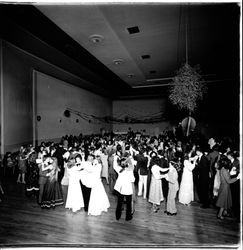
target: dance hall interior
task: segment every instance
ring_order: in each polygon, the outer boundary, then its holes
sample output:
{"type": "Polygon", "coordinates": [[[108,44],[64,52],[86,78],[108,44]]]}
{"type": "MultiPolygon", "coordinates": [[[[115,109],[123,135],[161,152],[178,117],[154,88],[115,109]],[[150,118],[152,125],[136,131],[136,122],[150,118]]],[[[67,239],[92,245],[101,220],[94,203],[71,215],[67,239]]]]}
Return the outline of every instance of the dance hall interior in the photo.
{"type": "Polygon", "coordinates": [[[241,194],[242,168],[241,122],[242,88],[241,34],[242,8],[240,1],[208,2],[98,2],[60,3],[0,3],[0,209],[0,248],[59,247],[94,248],[171,248],[240,249],[242,240],[241,194]]]}

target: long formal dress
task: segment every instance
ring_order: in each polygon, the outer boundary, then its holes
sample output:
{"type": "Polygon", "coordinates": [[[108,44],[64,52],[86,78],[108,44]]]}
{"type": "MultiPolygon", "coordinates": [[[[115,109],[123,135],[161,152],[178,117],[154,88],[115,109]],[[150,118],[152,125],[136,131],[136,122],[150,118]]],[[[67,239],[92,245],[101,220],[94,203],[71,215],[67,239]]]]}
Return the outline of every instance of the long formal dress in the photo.
{"type": "Polygon", "coordinates": [[[44,187],[43,195],[41,205],[42,208],[54,208],[59,205],[60,205],[64,204],[61,190],[60,185],[57,180],[58,172],[57,161],[55,160],[54,159],[53,168],[49,174],[48,180],[47,181],[44,187]]]}
{"type": "Polygon", "coordinates": [[[230,187],[230,184],[236,182],[237,180],[237,178],[231,178],[229,172],[229,171],[224,168],[221,168],[220,173],[220,186],[218,194],[218,198],[215,206],[226,209],[230,209],[232,206],[232,199],[230,187]]]}
{"type": "Polygon", "coordinates": [[[29,162],[27,166],[27,170],[26,183],[26,194],[27,196],[31,196],[32,195],[37,196],[39,190],[39,186],[38,182],[39,178],[39,170],[38,165],[36,162],[37,154],[31,154],[29,158],[29,162]]]}
{"type": "Polygon", "coordinates": [[[108,154],[101,153],[100,158],[101,156],[102,166],[102,171],[101,176],[105,178],[107,183],[108,184],[109,184],[109,180],[108,167],[108,154]]]}
{"type": "MultiPolygon", "coordinates": [[[[63,164],[64,168],[63,166],[64,170],[64,173],[63,177],[61,181],[63,196],[64,202],[66,205],[67,196],[69,181],[69,170],[67,164],[67,162],[64,162],[63,164]]],[[[58,175],[58,178],[60,178],[60,175],[58,175]]]]}
{"type": "Polygon", "coordinates": [[[169,189],[167,199],[166,210],[167,212],[172,214],[176,214],[177,212],[175,201],[176,195],[179,188],[178,179],[178,175],[177,170],[173,167],[169,169],[167,180],[169,184],[169,189]]]}
{"type": "Polygon", "coordinates": [[[160,173],[160,167],[157,165],[153,165],[151,170],[152,172],[152,176],[150,185],[149,196],[149,202],[153,204],[160,205],[161,201],[165,200],[164,199],[162,188],[161,178],[160,173]]]}
{"type": "Polygon", "coordinates": [[[193,178],[192,171],[195,167],[195,163],[191,163],[191,161],[187,160],[184,161],[184,166],[183,171],[182,178],[180,186],[179,195],[179,202],[183,204],[188,204],[192,201],[194,200],[193,183],[193,178]]]}
{"type": "Polygon", "coordinates": [[[108,208],[110,207],[110,203],[107,195],[104,188],[101,178],[102,165],[99,163],[95,164],[94,165],[92,175],[93,180],[93,185],[91,191],[88,209],[88,214],[98,216],[96,215],[101,215],[102,212],[107,212],[108,208]]]}
{"type": "Polygon", "coordinates": [[[75,165],[67,169],[69,175],[68,190],[66,203],[65,207],[72,210],[72,212],[76,212],[81,209],[84,205],[83,196],[80,184],[80,167],[79,167],[75,165]]]}

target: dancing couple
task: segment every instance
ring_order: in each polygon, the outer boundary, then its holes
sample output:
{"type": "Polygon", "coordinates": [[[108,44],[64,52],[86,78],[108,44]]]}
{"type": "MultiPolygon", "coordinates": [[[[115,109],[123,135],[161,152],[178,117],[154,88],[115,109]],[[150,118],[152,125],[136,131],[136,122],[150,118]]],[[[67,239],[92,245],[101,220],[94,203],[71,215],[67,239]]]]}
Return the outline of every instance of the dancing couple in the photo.
{"type": "Polygon", "coordinates": [[[65,207],[72,210],[74,212],[76,212],[82,208],[90,215],[101,215],[102,212],[106,212],[110,206],[110,204],[102,182],[101,177],[102,166],[101,161],[91,154],[88,155],[87,161],[84,160],[84,155],[78,153],[71,156],[69,162],[67,165],[66,171],[64,175],[68,173],[69,175],[69,183],[67,195],[67,199],[65,207]]]}

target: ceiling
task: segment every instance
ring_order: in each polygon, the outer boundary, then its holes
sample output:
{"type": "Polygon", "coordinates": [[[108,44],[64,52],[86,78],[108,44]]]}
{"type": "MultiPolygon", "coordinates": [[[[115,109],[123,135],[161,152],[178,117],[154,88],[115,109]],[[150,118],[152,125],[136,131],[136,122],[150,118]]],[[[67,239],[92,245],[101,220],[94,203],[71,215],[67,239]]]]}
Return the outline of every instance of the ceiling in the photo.
{"type": "Polygon", "coordinates": [[[239,91],[240,54],[239,44],[240,29],[239,25],[240,13],[240,5],[233,3],[201,4],[197,3],[183,4],[153,3],[91,4],[84,4],[47,5],[39,4],[0,4],[0,34],[1,38],[30,53],[72,74],[67,80],[72,84],[109,97],[113,99],[126,98],[140,98],[168,96],[168,85],[176,72],[185,61],[187,48],[188,61],[191,66],[200,64],[201,72],[210,87],[219,90],[230,88],[239,91]],[[99,42],[93,42],[91,38],[94,34],[100,36],[99,42]],[[128,28],[139,29],[137,33],[130,34],[128,28]]]}
{"type": "Polygon", "coordinates": [[[237,76],[239,65],[239,7],[235,4],[192,4],[188,5],[176,4],[153,4],[110,4],[50,5],[34,5],[40,11],[74,40],[103,64],[123,81],[133,88],[158,86],[168,83],[181,65],[186,59],[186,37],[189,64],[193,65],[200,64],[203,75],[208,79],[227,79],[237,76]],[[127,31],[132,27],[137,27],[140,32],[131,34],[127,31]],[[94,34],[100,36],[97,42],[93,42],[91,38],[94,34]],[[148,55],[150,58],[141,58],[148,55]],[[187,24],[187,37],[186,34],[186,22],[187,24]]]}

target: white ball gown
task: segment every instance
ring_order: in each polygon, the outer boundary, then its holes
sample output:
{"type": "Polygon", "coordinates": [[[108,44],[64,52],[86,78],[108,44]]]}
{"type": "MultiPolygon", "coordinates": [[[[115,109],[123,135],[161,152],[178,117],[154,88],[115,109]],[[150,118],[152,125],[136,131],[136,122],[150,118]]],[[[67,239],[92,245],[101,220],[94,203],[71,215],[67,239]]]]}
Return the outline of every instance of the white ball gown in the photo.
{"type": "Polygon", "coordinates": [[[188,160],[185,160],[184,162],[184,166],[183,171],[182,178],[180,186],[179,195],[179,202],[186,205],[190,204],[190,202],[194,200],[193,183],[193,178],[192,171],[195,167],[195,164],[188,160]]]}
{"type": "Polygon", "coordinates": [[[93,183],[91,191],[89,203],[88,214],[91,215],[97,216],[102,214],[102,212],[107,212],[108,208],[110,207],[110,203],[107,195],[104,188],[103,184],[101,180],[101,175],[102,165],[99,163],[98,163],[94,165],[92,173],[93,183]]]}
{"type": "Polygon", "coordinates": [[[83,195],[82,192],[80,182],[80,175],[82,171],[78,171],[80,170],[80,167],[77,167],[76,165],[70,168],[66,168],[69,173],[69,183],[67,197],[66,206],[64,206],[68,209],[70,209],[74,212],[78,212],[77,211],[84,207],[83,195]]]}
{"type": "Polygon", "coordinates": [[[108,155],[103,153],[99,156],[101,157],[102,165],[102,169],[101,176],[105,178],[107,183],[108,184],[109,184],[108,175],[108,155]]]}

